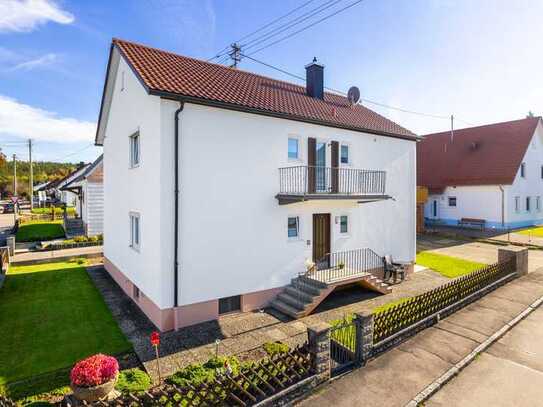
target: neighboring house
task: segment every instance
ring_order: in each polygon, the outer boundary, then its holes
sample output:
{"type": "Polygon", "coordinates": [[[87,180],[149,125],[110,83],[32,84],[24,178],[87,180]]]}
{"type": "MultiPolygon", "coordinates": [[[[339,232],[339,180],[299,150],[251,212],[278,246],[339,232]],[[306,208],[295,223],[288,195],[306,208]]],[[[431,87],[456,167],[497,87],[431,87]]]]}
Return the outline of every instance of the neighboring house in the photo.
{"type": "Polygon", "coordinates": [[[383,254],[413,264],[416,250],[416,135],[361,105],[351,105],[345,97],[324,92],[323,66],[314,62],[306,67],[307,86],[301,86],[115,39],[111,47],[95,143],[104,149],[104,264],[109,273],[161,331],[215,319],[228,312],[256,310],[267,306],[293,279],[305,271],[308,259],[318,261],[328,253],[349,251],[370,254],[380,268],[383,254]]]}
{"type": "Polygon", "coordinates": [[[543,130],[541,117],[529,117],[524,119],[463,129],[428,135],[417,145],[417,185],[429,188],[429,195],[425,208],[425,216],[427,220],[450,225],[458,225],[464,217],[484,221],[487,228],[508,229],[543,223],[543,130]]]}
{"type": "Polygon", "coordinates": [[[103,157],[101,154],[93,163],[87,166],[81,174],[63,187],[63,189],[76,195],[75,204],[75,209],[78,216],[82,220],[82,225],[85,235],[90,236],[95,236],[103,233],[103,208],[104,204],[103,193],[103,157]]]}
{"type": "Polygon", "coordinates": [[[89,164],[80,163],[76,169],[72,172],[63,178],[59,180],[55,183],[53,187],[54,191],[53,194],[56,199],[68,206],[75,206],[77,202],[77,194],[65,188],[65,187],[78,177],[88,168],[89,164]]]}

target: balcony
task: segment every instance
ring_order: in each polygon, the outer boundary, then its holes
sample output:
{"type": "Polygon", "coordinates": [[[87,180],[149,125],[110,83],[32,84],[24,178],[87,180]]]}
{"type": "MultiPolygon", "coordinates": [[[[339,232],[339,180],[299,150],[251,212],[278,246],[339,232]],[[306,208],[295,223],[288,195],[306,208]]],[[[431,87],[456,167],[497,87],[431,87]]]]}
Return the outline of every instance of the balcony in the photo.
{"type": "Polygon", "coordinates": [[[385,194],[385,187],[386,171],[381,171],[330,167],[308,166],[295,166],[279,168],[279,192],[276,197],[280,205],[312,200],[318,200],[343,199],[356,200],[360,203],[376,201],[391,198],[385,194]]]}

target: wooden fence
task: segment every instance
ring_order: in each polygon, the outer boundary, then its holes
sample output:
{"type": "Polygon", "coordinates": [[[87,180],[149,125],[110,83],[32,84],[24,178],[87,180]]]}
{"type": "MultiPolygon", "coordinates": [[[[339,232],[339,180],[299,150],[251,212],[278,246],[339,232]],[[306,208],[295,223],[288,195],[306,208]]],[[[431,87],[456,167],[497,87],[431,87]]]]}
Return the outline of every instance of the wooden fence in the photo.
{"type": "Polygon", "coordinates": [[[373,342],[377,343],[386,339],[404,329],[423,320],[428,317],[457,303],[473,294],[478,292],[505,277],[515,273],[515,264],[513,258],[505,262],[493,264],[424,293],[410,298],[388,309],[373,314],[373,342]]]}
{"type": "Polygon", "coordinates": [[[311,376],[311,357],[306,343],[285,353],[280,353],[243,367],[237,375],[217,375],[214,380],[194,386],[190,385],[184,387],[168,384],[157,386],[142,394],[127,393],[112,401],[100,401],[90,404],[83,404],[94,406],[125,406],[148,405],[158,406],[162,405],[197,406],[251,406],[280,392],[311,376]]]}
{"type": "Polygon", "coordinates": [[[8,270],[10,261],[9,251],[8,247],[0,247],[0,274],[6,274],[8,270]]]}

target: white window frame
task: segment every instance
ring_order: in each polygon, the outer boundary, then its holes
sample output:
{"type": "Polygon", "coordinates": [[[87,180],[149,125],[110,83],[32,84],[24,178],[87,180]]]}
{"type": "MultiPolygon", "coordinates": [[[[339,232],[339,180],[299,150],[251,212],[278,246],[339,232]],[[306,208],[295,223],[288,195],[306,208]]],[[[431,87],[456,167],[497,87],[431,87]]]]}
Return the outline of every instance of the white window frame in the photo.
{"type": "Polygon", "coordinates": [[[140,166],[141,162],[141,137],[139,130],[129,135],[129,168],[136,168],[140,166]],[[137,144],[137,155],[135,154],[134,147],[137,144]]]}
{"type": "Polygon", "coordinates": [[[339,152],[339,160],[340,166],[351,166],[352,164],[352,149],[350,143],[345,142],[341,142],[343,143],[340,143],[339,152]],[[343,163],[341,159],[342,157],[342,153],[341,155],[342,149],[342,147],[347,147],[348,151],[348,157],[347,155],[348,161],[347,163],[343,163]]]}
{"type": "Polygon", "coordinates": [[[525,162],[523,162],[521,163],[520,172],[520,177],[522,178],[526,178],[526,166],[525,162]]]}
{"type": "Polygon", "coordinates": [[[350,235],[350,217],[348,214],[342,213],[344,214],[340,214],[338,218],[338,227],[339,235],[343,237],[346,237],[350,235]],[[346,217],[347,219],[347,231],[343,232],[341,229],[341,221],[343,217],[346,217]]]}
{"type": "Polygon", "coordinates": [[[135,251],[139,252],[141,248],[141,239],[142,235],[141,230],[141,217],[140,213],[136,212],[129,212],[129,246],[135,251]],[[138,229],[137,227],[138,232],[137,237],[137,243],[135,237],[135,224],[134,219],[137,219],[138,229]]]}
{"type": "Polygon", "coordinates": [[[287,140],[287,158],[289,162],[301,162],[302,160],[302,140],[300,136],[296,135],[289,134],[287,140]],[[297,158],[293,158],[289,157],[289,143],[290,139],[297,140],[298,150],[297,158]]]}
{"type": "Polygon", "coordinates": [[[520,213],[520,196],[515,196],[515,211],[516,213],[520,213]]]}
{"type": "Polygon", "coordinates": [[[301,231],[300,224],[300,217],[301,216],[297,215],[292,214],[294,215],[288,215],[287,218],[287,237],[289,241],[297,241],[301,240],[300,231],[301,231]],[[289,236],[289,220],[292,218],[296,218],[297,235],[295,236],[289,236]]]}

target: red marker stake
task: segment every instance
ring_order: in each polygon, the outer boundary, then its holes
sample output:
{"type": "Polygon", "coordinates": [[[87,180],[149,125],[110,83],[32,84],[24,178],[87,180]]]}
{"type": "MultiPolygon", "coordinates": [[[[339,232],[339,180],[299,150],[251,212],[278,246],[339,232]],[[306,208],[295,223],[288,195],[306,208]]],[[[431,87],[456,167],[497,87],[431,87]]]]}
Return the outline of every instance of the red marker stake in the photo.
{"type": "Polygon", "coordinates": [[[156,358],[158,374],[159,378],[159,382],[161,382],[161,374],[159,358],[159,354],[158,347],[160,343],[160,337],[159,332],[154,331],[151,335],[150,340],[152,345],[155,349],[156,358]]]}

